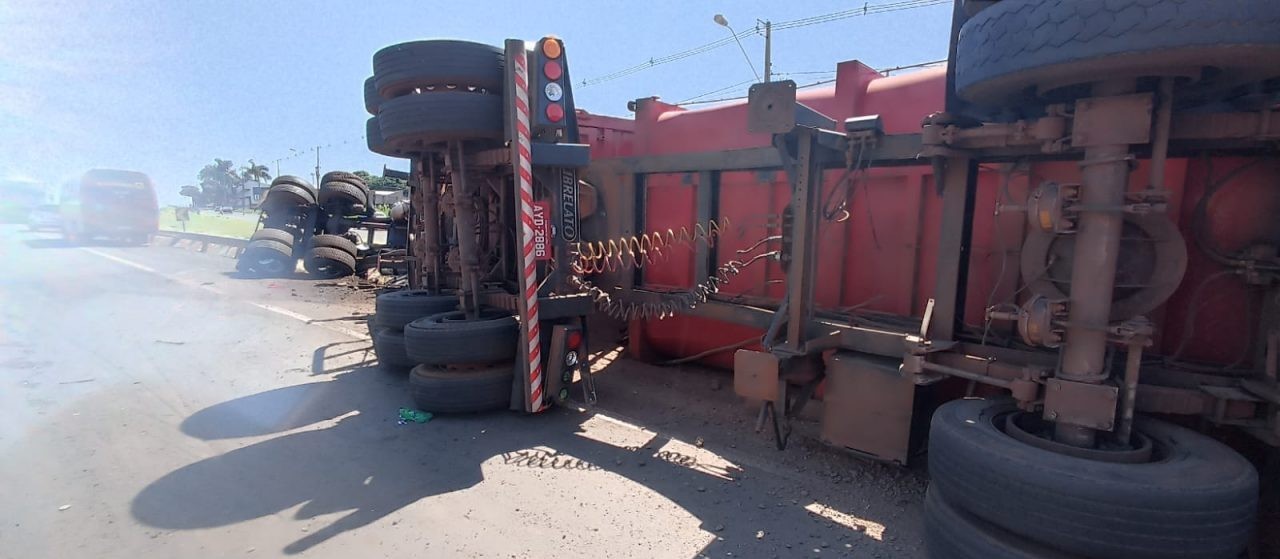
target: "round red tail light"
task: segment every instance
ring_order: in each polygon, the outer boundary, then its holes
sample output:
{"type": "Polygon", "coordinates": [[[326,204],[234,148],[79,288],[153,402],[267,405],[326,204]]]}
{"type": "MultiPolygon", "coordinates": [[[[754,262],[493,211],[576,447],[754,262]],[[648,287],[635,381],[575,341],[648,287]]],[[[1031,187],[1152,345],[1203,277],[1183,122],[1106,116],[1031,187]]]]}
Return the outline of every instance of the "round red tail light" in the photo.
{"type": "Polygon", "coordinates": [[[563,75],[563,68],[557,61],[547,61],[544,65],[543,69],[544,71],[544,75],[550,80],[559,80],[563,75]]]}
{"type": "Polygon", "coordinates": [[[562,106],[556,103],[552,103],[547,105],[546,112],[547,119],[553,122],[560,122],[565,117],[565,112],[562,106]]]}

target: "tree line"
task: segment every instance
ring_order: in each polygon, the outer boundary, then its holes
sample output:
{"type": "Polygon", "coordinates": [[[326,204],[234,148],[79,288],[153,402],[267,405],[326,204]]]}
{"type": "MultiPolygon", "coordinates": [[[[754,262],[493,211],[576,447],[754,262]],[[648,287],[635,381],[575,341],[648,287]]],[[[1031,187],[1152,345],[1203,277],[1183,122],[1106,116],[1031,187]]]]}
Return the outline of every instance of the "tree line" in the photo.
{"type": "Polygon", "coordinates": [[[192,207],[211,206],[231,206],[247,183],[254,182],[265,185],[272,177],[267,166],[256,164],[251,158],[247,165],[237,168],[231,160],[215,158],[213,162],[204,166],[196,175],[198,184],[181,186],[180,195],[192,198],[192,207]]]}

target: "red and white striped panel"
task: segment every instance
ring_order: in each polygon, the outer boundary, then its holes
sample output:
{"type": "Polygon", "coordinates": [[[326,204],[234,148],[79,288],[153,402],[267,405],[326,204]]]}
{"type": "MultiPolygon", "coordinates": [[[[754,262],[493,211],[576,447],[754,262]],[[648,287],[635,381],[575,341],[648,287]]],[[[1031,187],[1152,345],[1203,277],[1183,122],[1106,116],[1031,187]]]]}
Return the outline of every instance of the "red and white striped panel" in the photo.
{"type": "Polygon", "coordinates": [[[540,350],[540,331],[537,295],[537,272],[534,252],[535,242],[535,228],[533,218],[533,196],[531,162],[531,151],[527,55],[515,56],[514,66],[517,126],[516,137],[518,150],[517,177],[520,199],[522,254],[521,286],[523,290],[526,313],[521,317],[527,342],[526,357],[528,361],[530,402],[527,411],[536,412],[543,410],[543,380],[540,350]]]}

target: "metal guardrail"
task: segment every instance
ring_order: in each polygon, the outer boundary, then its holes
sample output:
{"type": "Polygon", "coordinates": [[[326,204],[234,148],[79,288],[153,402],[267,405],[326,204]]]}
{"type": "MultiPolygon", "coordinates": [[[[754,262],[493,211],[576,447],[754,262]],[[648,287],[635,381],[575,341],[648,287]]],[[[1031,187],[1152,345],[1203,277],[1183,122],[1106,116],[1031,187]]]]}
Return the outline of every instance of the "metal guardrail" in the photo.
{"type": "Polygon", "coordinates": [[[175,240],[170,244],[175,244],[179,241],[187,241],[198,245],[198,252],[208,252],[211,245],[225,247],[234,250],[230,256],[235,257],[246,248],[249,241],[244,239],[175,231],[162,230],[155,233],[155,237],[166,237],[175,240]]]}

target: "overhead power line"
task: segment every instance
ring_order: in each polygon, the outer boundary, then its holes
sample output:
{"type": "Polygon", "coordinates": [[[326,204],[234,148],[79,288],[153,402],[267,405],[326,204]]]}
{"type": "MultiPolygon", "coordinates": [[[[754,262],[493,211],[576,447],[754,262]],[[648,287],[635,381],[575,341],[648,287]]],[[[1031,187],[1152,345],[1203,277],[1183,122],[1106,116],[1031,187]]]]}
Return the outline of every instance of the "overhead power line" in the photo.
{"type": "Polygon", "coordinates": [[[701,98],[726,92],[728,91],[748,84],[754,83],[758,80],[751,79],[740,82],[714,90],[706,92],[676,103],[677,105],[689,103],[701,98]]]}
{"type": "Polygon", "coordinates": [[[672,62],[707,52],[734,43],[742,38],[755,33],[755,29],[747,29],[724,38],[683,51],[657,58],[652,58],[645,62],[608,74],[585,80],[581,84],[582,88],[624,77],[652,67],[672,62]]]}
{"type": "MultiPolygon", "coordinates": [[[[894,2],[875,4],[864,3],[863,7],[772,24],[773,31],[797,28],[862,16],[879,14],[951,3],[952,0],[900,0],[894,2]]],[[[705,53],[736,42],[751,35],[760,33],[760,28],[751,28],[718,40],[675,53],[655,58],[614,72],[583,80],[578,87],[588,87],[625,77],[658,66],[705,53]]]]}
{"type": "Polygon", "coordinates": [[[772,23],[772,27],[774,31],[790,29],[831,22],[850,18],[932,6],[951,3],[951,0],[903,0],[901,1],[874,5],[866,3],[860,8],[852,9],[788,21],[772,23]]]}

